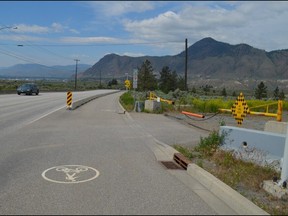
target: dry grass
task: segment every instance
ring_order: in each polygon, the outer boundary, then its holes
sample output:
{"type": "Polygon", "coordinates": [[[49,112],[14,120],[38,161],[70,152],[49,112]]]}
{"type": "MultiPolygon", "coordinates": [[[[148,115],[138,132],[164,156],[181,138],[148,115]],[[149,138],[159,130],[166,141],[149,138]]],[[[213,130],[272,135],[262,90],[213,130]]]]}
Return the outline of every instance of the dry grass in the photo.
{"type": "Polygon", "coordinates": [[[274,176],[280,177],[280,173],[269,167],[264,167],[254,164],[254,163],[241,160],[234,157],[232,152],[228,152],[220,149],[218,143],[221,137],[216,138],[216,133],[212,132],[207,138],[202,138],[198,146],[192,148],[188,148],[180,145],[176,145],[173,147],[190,159],[194,163],[206,170],[244,196],[253,202],[258,206],[267,212],[272,215],[288,215],[288,200],[286,196],[281,199],[276,198],[269,194],[261,187],[264,180],[272,180],[274,176]]]}

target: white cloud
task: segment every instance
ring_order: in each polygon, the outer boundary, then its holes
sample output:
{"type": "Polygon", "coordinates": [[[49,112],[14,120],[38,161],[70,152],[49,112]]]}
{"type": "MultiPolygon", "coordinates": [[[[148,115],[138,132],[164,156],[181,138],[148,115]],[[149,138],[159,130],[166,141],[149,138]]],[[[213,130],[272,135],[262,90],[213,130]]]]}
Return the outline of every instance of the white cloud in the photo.
{"type": "Polygon", "coordinates": [[[60,39],[61,42],[70,43],[117,43],[118,41],[118,39],[109,37],[64,37],[60,39]]]}
{"type": "Polygon", "coordinates": [[[95,10],[96,14],[97,15],[106,16],[104,17],[111,16],[119,16],[124,14],[133,12],[137,13],[141,13],[154,8],[153,3],[154,2],[144,1],[115,1],[101,2],[96,1],[94,2],[88,2],[89,5],[95,10]]]}
{"type": "Polygon", "coordinates": [[[125,56],[136,57],[145,56],[145,54],[143,53],[137,53],[129,52],[125,52],[121,55],[125,56]]]}
{"type": "Polygon", "coordinates": [[[37,25],[30,25],[20,24],[15,25],[17,26],[17,33],[35,33],[39,34],[48,33],[50,31],[49,28],[50,27],[45,27],[37,25]]]}
{"type": "Polygon", "coordinates": [[[0,40],[7,40],[19,42],[30,41],[42,41],[45,39],[41,37],[38,37],[19,34],[15,34],[11,35],[0,35],[0,40]]]}
{"type": "Polygon", "coordinates": [[[268,50],[275,49],[288,48],[288,43],[287,39],[288,33],[288,28],[286,28],[288,19],[288,2],[224,2],[215,6],[219,2],[214,2],[212,7],[211,2],[206,2],[199,4],[195,4],[192,2],[187,2],[181,10],[175,11],[166,11],[154,17],[140,20],[126,19],[123,23],[125,30],[132,33],[133,37],[149,41],[159,41],[180,40],[189,39],[190,44],[195,42],[205,37],[212,37],[218,40],[234,44],[241,43],[247,43],[255,47],[268,50]]]}
{"type": "Polygon", "coordinates": [[[37,34],[56,33],[61,33],[67,31],[74,33],[79,33],[77,30],[69,28],[68,26],[63,26],[62,24],[53,22],[51,25],[52,26],[44,26],[34,25],[18,24],[14,26],[17,26],[17,29],[13,30],[14,32],[19,33],[30,33],[37,34]]]}
{"type": "Polygon", "coordinates": [[[52,23],[51,28],[54,32],[63,32],[63,31],[65,28],[59,23],[52,23]]]}

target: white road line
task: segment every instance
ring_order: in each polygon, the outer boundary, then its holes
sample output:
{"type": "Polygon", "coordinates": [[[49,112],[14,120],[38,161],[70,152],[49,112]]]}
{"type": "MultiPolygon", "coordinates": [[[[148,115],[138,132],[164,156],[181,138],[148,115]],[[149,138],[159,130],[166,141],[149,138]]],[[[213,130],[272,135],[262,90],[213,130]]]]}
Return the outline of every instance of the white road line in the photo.
{"type": "Polygon", "coordinates": [[[26,125],[32,124],[33,123],[51,114],[61,109],[66,107],[66,105],[62,106],[54,110],[52,110],[52,111],[41,116],[25,124],[26,125]]]}

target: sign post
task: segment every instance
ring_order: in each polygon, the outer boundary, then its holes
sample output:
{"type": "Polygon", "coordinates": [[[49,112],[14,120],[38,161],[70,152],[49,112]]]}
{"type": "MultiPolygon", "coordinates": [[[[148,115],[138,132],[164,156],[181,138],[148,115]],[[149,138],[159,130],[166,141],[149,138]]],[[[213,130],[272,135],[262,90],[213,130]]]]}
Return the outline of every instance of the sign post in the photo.
{"type": "Polygon", "coordinates": [[[283,185],[284,181],[285,183],[285,180],[287,185],[288,173],[288,136],[287,138],[288,132],[288,125],[287,128],[286,136],[284,149],[283,160],[281,172],[281,177],[279,178],[281,178],[278,184],[279,186],[283,185]]]}
{"type": "Polygon", "coordinates": [[[133,72],[133,88],[134,90],[137,89],[138,85],[138,73],[137,69],[134,69],[133,72]]]}

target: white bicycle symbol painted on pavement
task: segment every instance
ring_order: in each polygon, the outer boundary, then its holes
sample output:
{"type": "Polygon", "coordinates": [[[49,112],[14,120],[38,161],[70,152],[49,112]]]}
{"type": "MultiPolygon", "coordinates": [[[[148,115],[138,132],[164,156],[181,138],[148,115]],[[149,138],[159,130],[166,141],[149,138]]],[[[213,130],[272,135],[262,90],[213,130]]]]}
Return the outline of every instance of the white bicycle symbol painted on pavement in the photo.
{"type": "Polygon", "coordinates": [[[74,182],[77,180],[74,180],[80,176],[75,176],[75,175],[80,173],[81,172],[87,171],[89,169],[86,167],[77,167],[74,169],[69,168],[65,167],[58,167],[57,166],[56,171],[64,172],[66,175],[66,180],[72,181],[74,182]]]}
{"type": "Polygon", "coordinates": [[[60,183],[80,183],[90,181],[98,177],[100,173],[99,172],[99,171],[91,167],[89,167],[81,165],[63,165],[61,166],[53,167],[46,170],[42,173],[42,177],[46,180],[51,182],[60,183]]]}

